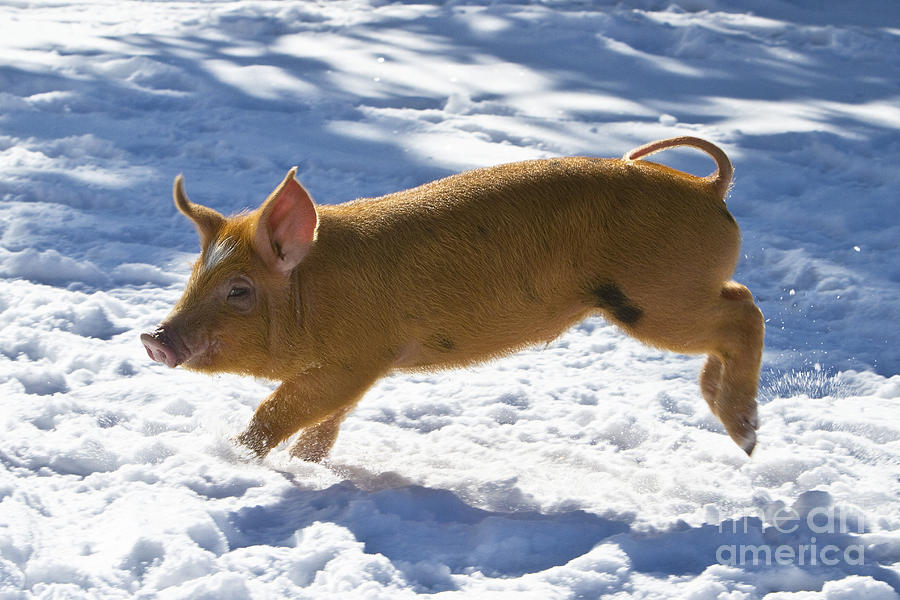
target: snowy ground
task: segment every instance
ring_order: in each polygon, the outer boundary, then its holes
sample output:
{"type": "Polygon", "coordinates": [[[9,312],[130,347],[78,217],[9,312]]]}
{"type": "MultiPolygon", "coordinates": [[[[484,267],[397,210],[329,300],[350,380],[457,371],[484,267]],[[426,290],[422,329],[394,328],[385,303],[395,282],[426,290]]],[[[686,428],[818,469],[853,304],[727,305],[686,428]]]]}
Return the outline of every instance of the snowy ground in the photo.
{"type": "MultiPolygon", "coordinates": [[[[897,258],[900,134],[900,7],[891,0],[829,3],[777,0],[598,3],[569,1],[403,4],[364,0],[289,2],[0,1],[0,598],[33,598],[497,598],[890,599],[900,595],[900,262],[897,258]],[[748,460],[708,412],[695,384],[702,360],[645,349],[599,319],[584,322],[551,345],[468,371],[386,378],[349,418],[326,465],[293,463],[281,447],[260,465],[239,461],[230,443],[272,384],[227,376],[211,378],[150,364],[136,336],[159,321],[179,295],[197,247],[194,230],[170,204],[171,179],[183,171],[191,198],[230,213],[258,204],[294,163],[316,200],[327,203],[386,193],[467,168],[536,157],[576,154],[614,156],[651,139],[682,134],[702,135],[724,146],[737,168],[729,205],[745,231],[744,257],[736,278],[752,288],[768,320],[759,445],[748,460]]],[[[712,169],[707,158],[685,151],[664,156],[670,164],[702,175],[712,169]]]]}

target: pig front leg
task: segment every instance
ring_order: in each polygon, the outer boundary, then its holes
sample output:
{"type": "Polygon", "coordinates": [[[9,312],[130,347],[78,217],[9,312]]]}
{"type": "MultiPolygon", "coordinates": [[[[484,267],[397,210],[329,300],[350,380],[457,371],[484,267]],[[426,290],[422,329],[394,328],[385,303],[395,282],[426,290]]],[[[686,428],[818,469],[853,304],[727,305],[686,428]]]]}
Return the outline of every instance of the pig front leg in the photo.
{"type": "Polygon", "coordinates": [[[237,442],[253,451],[260,458],[265,457],[271,449],[301,429],[305,429],[290,453],[304,460],[319,461],[326,455],[336,439],[339,426],[344,417],[362,397],[365,392],[378,378],[381,374],[341,369],[332,370],[318,369],[312,373],[291,381],[285,381],[265,400],[259,405],[246,429],[235,438],[237,442]]]}
{"type": "Polygon", "coordinates": [[[304,429],[290,448],[290,455],[301,460],[311,462],[320,462],[329,452],[336,441],[341,423],[349,412],[349,408],[341,410],[315,425],[304,429]]]}

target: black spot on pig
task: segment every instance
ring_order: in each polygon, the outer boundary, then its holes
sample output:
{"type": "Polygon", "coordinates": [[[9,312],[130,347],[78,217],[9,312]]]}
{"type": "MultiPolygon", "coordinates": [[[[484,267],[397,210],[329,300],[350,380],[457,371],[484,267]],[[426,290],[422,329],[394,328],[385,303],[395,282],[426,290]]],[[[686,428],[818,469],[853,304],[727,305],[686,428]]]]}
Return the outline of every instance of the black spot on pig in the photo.
{"type": "Polygon", "coordinates": [[[625,325],[633,326],[640,320],[643,314],[642,309],[634,304],[630,300],[614,282],[602,282],[595,285],[591,290],[592,298],[596,306],[607,312],[616,320],[625,325]]]}
{"type": "Polygon", "coordinates": [[[452,339],[451,339],[445,335],[437,334],[427,340],[427,345],[440,351],[445,352],[449,352],[455,350],[455,345],[452,339]]]}

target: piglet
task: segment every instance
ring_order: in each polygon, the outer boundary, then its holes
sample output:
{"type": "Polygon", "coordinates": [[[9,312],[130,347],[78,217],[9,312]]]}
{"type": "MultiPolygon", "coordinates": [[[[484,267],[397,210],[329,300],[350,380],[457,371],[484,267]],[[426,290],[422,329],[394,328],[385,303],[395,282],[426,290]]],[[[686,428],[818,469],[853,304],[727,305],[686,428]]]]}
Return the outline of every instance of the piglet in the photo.
{"type": "Polygon", "coordinates": [[[316,205],[296,178],[294,167],[257,210],[228,217],[186,198],[181,175],[174,180],[174,203],[195,225],[203,249],[182,297],[157,329],[140,337],[152,360],[205,373],[230,372],[277,380],[282,383],[259,407],[237,441],[260,457],[299,431],[290,455],[308,461],[320,461],[334,445],[341,421],[378,379],[392,373],[463,367],[552,340],[587,316],[601,314],[629,334],[650,345],[681,353],[709,355],[700,375],[700,391],[733,440],[749,455],[756,444],[756,400],[764,333],[763,317],[747,287],[730,280],[739,257],[740,231],[724,201],[734,169],[723,151],[708,141],[690,136],[649,143],[616,159],[576,157],[528,161],[469,171],[388,196],[333,205],[316,205]],[[709,154],[718,166],[713,174],[700,178],[641,159],[674,146],[692,146],[709,154]]]}

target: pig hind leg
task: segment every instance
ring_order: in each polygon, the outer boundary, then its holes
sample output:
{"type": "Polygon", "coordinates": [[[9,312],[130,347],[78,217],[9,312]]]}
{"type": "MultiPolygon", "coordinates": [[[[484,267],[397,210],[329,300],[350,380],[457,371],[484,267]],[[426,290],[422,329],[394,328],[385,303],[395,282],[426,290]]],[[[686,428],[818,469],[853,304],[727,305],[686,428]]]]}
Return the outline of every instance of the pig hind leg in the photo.
{"type": "Polygon", "coordinates": [[[711,410],[720,420],[733,440],[750,455],[755,445],[758,422],[756,399],[763,345],[764,329],[762,314],[753,302],[752,294],[746,287],[730,280],[722,285],[719,296],[706,311],[701,311],[695,317],[698,322],[693,324],[701,334],[699,350],[709,354],[700,376],[701,391],[711,410]]]}
{"type": "Polygon", "coordinates": [[[755,445],[758,422],[756,400],[764,336],[763,316],[753,301],[752,295],[746,287],[734,281],[729,281],[722,284],[715,296],[696,298],[683,304],[676,302],[668,295],[666,307],[643,298],[639,318],[630,323],[620,317],[628,315],[620,309],[618,319],[615,310],[605,311],[627,331],[639,339],[653,345],[682,353],[706,353],[708,357],[700,375],[701,391],[711,410],[723,424],[731,438],[750,455],[755,445]]]}
{"type": "Polygon", "coordinates": [[[730,281],[723,285],[710,323],[708,359],[701,373],[700,384],[702,392],[713,413],[722,421],[733,440],[750,455],[755,445],[758,422],[756,400],[764,338],[764,320],[762,314],[753,301],[752,293],[743,285],[730,281]]]}

